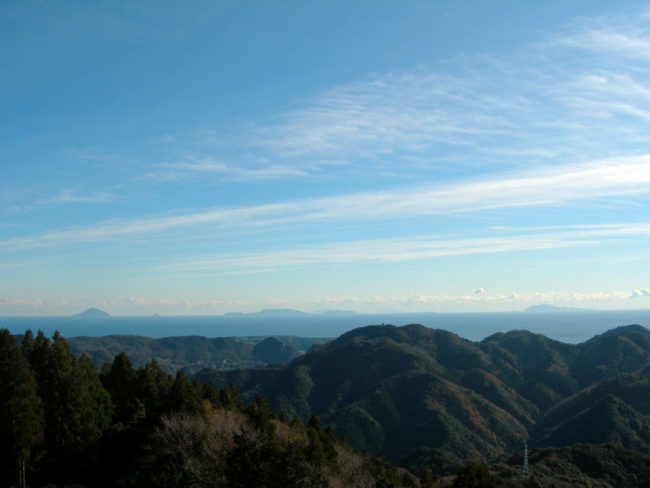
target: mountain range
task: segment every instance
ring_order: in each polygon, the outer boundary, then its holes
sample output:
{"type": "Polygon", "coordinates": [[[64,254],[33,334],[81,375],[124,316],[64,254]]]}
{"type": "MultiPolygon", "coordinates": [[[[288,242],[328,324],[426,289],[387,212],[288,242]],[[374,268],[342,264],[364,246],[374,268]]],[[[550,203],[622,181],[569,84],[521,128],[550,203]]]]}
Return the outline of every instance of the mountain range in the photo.
{"type": "Polygon", "coordinates": [[[620,327],[576,345],[562,343],[537,334],[519,330],[495,334],[479,342],[468,341],[450,332],[413,325],[398,327],[381,325],[356,329],[293,360],[290,364],[230,371],[206,368],[193,377],[221,388],[233,383],[248,401],[263,394],[277,410],[306,418],[314,412],[357,447],[418,472],[424,466],[435,466],[439,473],[452,472],[466,460],[487,461],[521,451],[526,440],[532,448],[569,446],[579,442],[606,442],[650,454],[650,331],[638,325],[620,327]]]}

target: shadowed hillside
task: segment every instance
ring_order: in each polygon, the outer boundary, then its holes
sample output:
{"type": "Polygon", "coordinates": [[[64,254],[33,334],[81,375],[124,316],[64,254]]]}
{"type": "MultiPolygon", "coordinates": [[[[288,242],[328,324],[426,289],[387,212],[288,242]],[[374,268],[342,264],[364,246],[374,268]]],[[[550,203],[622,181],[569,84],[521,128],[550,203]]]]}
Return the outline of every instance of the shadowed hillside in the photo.
{"type": "Polygon", "coordinates": [[[267,338],[261,337],[239,338],[210,338],[195,336],[184,336],[155,339],[146,337],[127,335],[114,335],[102,337],[74,337],[68,340],[73,352],[77,354],[86,353],[98,368],[105,362],[110,362],[118,353],[125,352],[138,367],[153,359],[167,372],[173,373],[179,368],[183,368],[190,374],[207,367],[218,369],[231,369],[251,367],[267,364],[287,363],[301,354],[300,350],[307,350],[315,344],[320,344],[328,340],[291,337],[267,338]]]}
{"type": "Polygon", "coordinates": [[[629,380],[615,379],[618,374],[636,374],[650,362],[650,331],[640,326],[621,327],[578,345],[566,344],[524,331],[495,334],[476,344],[449,332],[431,329],[418,325],[403,326],[372,326],[356,329],[296,359],[290,365],[226,372],[205,369],[195,377],[223,388],[233,382],[248,399],[263,393],[276,409],[306,417],[314,412],[357,447],[411,466],[437,464],[450,471],[469,458],[483,462],[503,453],[517,451],[527,437],[544,445],[613,441],[627,447],[644,448],[650,439],[641,432],[634,437],[618,419],[643,427],[647,424],[648,397],[639,396],[635,404],[632,392],[643,389],[648,380],[632,375],[629,380]],[[611,420],[608,435],[591,439],[578,436],[579,425],[600,420],[604,415],[611,420]],[[570,415],[567,411],[582,401],[592,404],[591,397],[581,400],[582,395],[597,396],[614,388],[617,381],[630,383],[629,387],[620,387],[618,397],[593,404],[591,413],[577,405],[570,415]],[[577,424],[554,433],[555,415],[577,424]],[[606,378],[612,378],[611,383],[594,383],[606,378]]]}
{"type": "Polygon", "coordinates": [[[534,437],[538,446],[564,446],[579,442],[597,443],[608,442],[615,443],[627,448],[650,452],[650,375],[620,375],[588,388],[578,394],[571,397],[556,406],[540,419],[534,430],[534,437]]]}
{"type": "Polygon", "coordinates": [[[591,445],[587,444],[578,444],[567,447],[538,449],[532,450],[529,455],[529,461],[531,477],[524,483],[521,478],[522,466],[522,455],[517,455],[493,463],[489,468],[498,480],[498,486],[505,488],[515,487],[546,488],[645,488],[650,486],[650,456],[610,444],[591,445]]]}

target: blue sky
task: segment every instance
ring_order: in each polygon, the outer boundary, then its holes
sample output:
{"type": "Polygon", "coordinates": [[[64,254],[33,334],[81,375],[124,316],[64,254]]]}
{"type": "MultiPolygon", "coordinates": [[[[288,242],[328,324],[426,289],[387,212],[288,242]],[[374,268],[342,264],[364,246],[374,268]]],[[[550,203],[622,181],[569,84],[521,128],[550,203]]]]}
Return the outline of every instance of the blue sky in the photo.
{"type": "Polygon", "coordinates": [[[650,308],[650,12],[644,2],[162,2],[25,2],[0,4],[0,315],[66,315],[94,305],[117,315],[206,314],[288,307],[309,311],[325,310],[450,312],[520,310],[538,303],[607,309],[650,308]]]}

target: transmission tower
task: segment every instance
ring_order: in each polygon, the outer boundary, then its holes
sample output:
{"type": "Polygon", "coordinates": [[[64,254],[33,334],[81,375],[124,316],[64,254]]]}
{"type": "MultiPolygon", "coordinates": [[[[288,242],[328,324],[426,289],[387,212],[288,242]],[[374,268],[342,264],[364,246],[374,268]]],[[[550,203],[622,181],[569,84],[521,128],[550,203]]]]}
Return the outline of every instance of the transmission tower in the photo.
{"type": "Polygon", "coordinates": [[[527,441],[525,441],[525,445],[524,458],[522,474],[522,479],[527,479],[530,477],[530,473],[528,460],[528,456],[527,441]]]}

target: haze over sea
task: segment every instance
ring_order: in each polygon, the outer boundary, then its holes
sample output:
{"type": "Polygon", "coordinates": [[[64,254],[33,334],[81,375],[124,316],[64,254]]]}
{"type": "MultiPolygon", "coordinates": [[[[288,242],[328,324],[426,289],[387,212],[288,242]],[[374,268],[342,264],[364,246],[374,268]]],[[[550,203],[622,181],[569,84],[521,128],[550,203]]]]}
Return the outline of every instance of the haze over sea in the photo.
{"type": "Polygon", "coordinates": [[[116,334],[130,334],[156,338],[174,336],[196,335],[210,337],[229,337],[290,335],[306,337],[336,337],[352,329],[373,324],[386,324],[401,325],[417,323],[430,327],[448,330],[470,340],[478,341],[494,333],[518,329],[525,329],[567,343],[579,343],[620,325],[639,324],[650,328],[650,310],[580,311],[558,311],[549,313],[523,312],[491,313],[405,313],[370,314],[302,314],[298,315],[254,314],[207,316],[115,316],[96,318],[58,317],[0,317],[0,327],[6,327],[14,334],[22,334],[26,329],[41,330],[47,335],[52,335],[58,329],[65,337],[86,336],[102,336],[116,334]]]}

